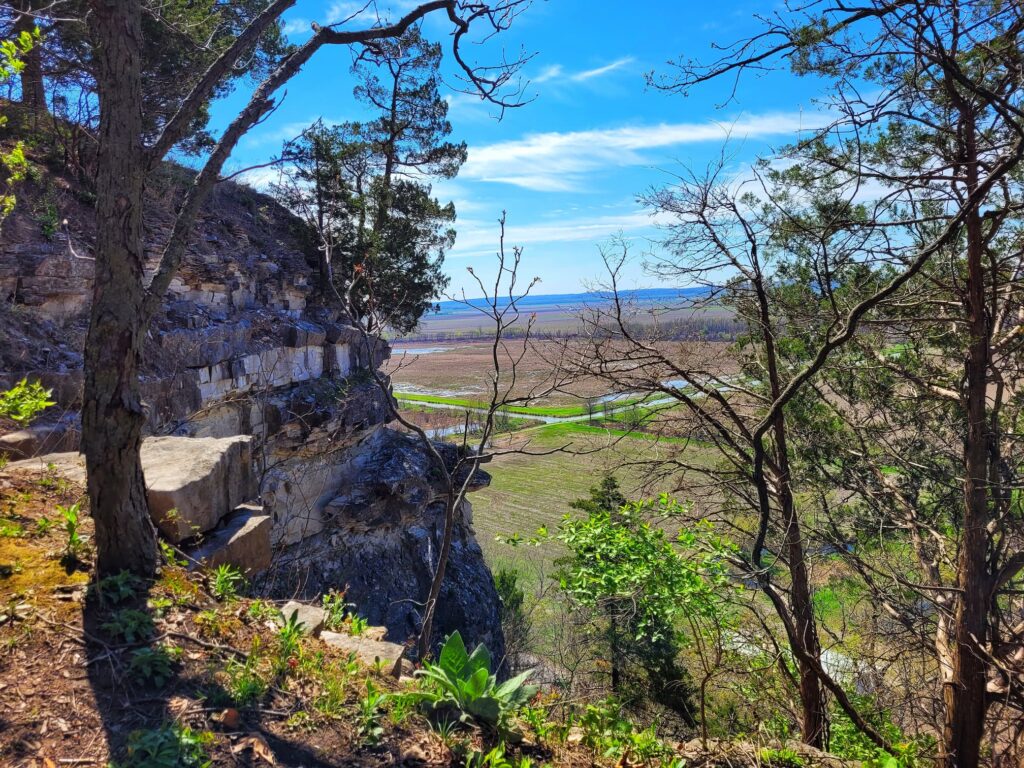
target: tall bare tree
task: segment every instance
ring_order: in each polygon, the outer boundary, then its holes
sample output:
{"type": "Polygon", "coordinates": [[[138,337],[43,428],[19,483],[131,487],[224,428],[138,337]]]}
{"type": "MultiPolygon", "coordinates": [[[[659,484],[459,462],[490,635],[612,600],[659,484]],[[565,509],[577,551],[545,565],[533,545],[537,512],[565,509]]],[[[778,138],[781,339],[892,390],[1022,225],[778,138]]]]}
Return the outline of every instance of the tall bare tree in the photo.
{"type": "Polygon", "coordinates": [[[295,0],[272,0],[207,69],[150,141],[146,138],[141,57],[145,46],[140,3],[127,0],[94,0],[88,18],[93,45],[100,114],[97,195],[96,277],[86,349],[82,445],[86,456],[90,502],[95,521],[99,570],[105,572],[127,569],[143,574],[153,573],[157,563],[154,531],[148,517],[139,453],[144,420],[138,382],[138,368],[144,337],[184,254],[195,217],[240,137],[275,107],[274,95],[323,46],[337,45],[354,46],[399,36],[430,13],[442,13],[452,22],[452,54],[468,83],[487,98],[499,101],[515,75],[517,61],[482,70],[474,67],[464,56],[461,48],[476,25],[484,25],[491,33],[505,30],[526,4],[525,0],[502,0],[492,3],[443,0],[421,3],[395,23],[380,23],[361,29],[315,25],[311,38],[285,55],[226,128],[193,180],[182,204],[152,280],[145,283],[142,220],[146,177],[187,134],[195,117],[217,87],[295,0]]]}
{"type": "MultiPolygon", "coordinates": [[[[789,170],[763,173],[770,179],[754,199],[738,199],[724,186],[692,180],[651,199],[658,209],[678,216],[668,243],[671,256],[659,269],[678,275],[703,272],[705,283],[743,291],[734,304],[747,323],[760,375],[743,383],[722,380],[667,358],[655,343],[628,335],[629,326],[611,318],[626,351],[603,366],[623,379],[629,366],[649,366],[647,389],[667,394],[685,406],[750,490],[739,497],[759,511],[745,561],[776,608],[800,668],[804,739],[816,743],[824,736],[822,685],[846,708],[842,693],[814,657],[813,616],[808,617],[800,585],[801,517],[791,511],[794,486],[790,420],[798,416],[809,394],[830,361],[951,253],[956,254],[946,280],[953,283],[961,341],[955,393],[963,449],[953,583],[931,592],[949,621],[944,640],[942,761],[950,767],[978,764],[987,707],[986,680],[992,670],[993,611],[1003,610],[994,592],[1019,572],[1021,559],[1006,528],[1007,467],[1000,449],[1001,374],[993,364],[997,325],[1016,322],[992,303],[1004,294],[997,275],[1003,249],[1020,208],[1013,190],[1024,151],[1020,44],[1024,15],[1019,4],[872,0],[854,5],[812,1],[765,18],[763,33],[730,47],[710,65],[680,60],[674,73],[651,83],[670,92],[685,92],[706,82],[735,82],[746,73],[787,65],[796,73],[825,79],[831,96],[818,117],[824,124],[784,155],[789,170]],[[761,558],[767,548],[786,562],[791,582],[784,598],[761,558]],[[801,309],[790,293],[796,285],[812,285],[801,309]],[[667,376],[686,381],[685,390],[661,383],[667,376]],[[781,549],[769,545],[772,530],[783,535],[781,549]]],[[[924,320],[942,328],[947,300],[917,306],[924,320]]],[[[877,743],[879,734],[847,712],[877,743]]]]}

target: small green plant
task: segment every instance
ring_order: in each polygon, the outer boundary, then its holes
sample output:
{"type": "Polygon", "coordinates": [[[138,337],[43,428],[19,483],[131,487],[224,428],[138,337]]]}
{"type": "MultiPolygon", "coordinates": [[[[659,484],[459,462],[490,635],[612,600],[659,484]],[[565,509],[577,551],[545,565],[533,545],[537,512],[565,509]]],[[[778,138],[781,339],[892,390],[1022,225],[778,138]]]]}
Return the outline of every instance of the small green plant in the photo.
{"type": "Polygon", "coordinates": [[[77,559],[84,548],[84,539],[79,532],[80,503],[75,503],[69,506],[57,505],[57,512],[63,518],[65,531],[67,538],[65,549],[66,556],[73,559],[77,559]]]}
{"type": "Polygon", "coordinates": [[[24,529],[22,525],[16,521],[5,519],[0,519],[0,537],[5,538],[18,538],[24,535],[24,529]]]}
{"type": "Polygon", "coordinates": [[[670,757],[672,750],[657,737],[655,725],[642,730],[637,730],[633,723],[621,715],[621,704],[613,698],[587,706],[579,722],[584,732],[583,743],[601,754],[605,758],[622,758],[627,755],[645,764],[670,757]]]}
{"type": "Polygon", "coordinates": [[[9,462],[9,455],[5,452],[0,452],[0,471],[6,468],[9,462]]]}
{"type": "Polygon", "coordinates": [[[471,654],[467,652],[460,634],[457,630],[447,639],[435,664],[424,662],[424,669],[417,672],[423,683],[423,690],[408,694],[424,705],[439,719],[456,719],[465,724],[472,721],[506,731],[512,714],[533,696],[538,688],[525,684],[532,671],[531,669],[499,685],[491,670],[490,654],[483,645],[478,645],[471,654]]]}
{"type": "Polygon", "coordinates": [[[257,704],[267,692],[269,686],[260,675],[257,668],[256,654],[252,654],[244,663],[234,659],[229,660],[226,669],[226,673],[228,680],[228,690],[235,704],[239,707],[248,707],[257,704]]]}
{"type": "Polygon", "coordinates": [[[141,586],[141,582],[135,575],[128,571],[121,571],[120,573],[102,578],[91,587],[90,592],[96,596],[103,605],[116,605],[134,597],[141,586]]]}
{"type": "Polygon", "coordinates": [[[119,637],[129,643],[139,642],[148,638],[153,634],[154,626],[151,616],[146,612],[134,609],[121,609],[115,613],[111,619],[101,625],[102,629],[113,637],[119,637]]]}
{"type": "Polygon", "coordinates": [[[345,593],[331,590],[322,596],[322,605],[325,615],[324,624],[327,629],[333,631],[339,630],[346,621],[348,609],[352,606],[344,601],[345,593]]]}
{"type": "Polygon", "coordinates": [[[158,543],[163,559],[169,565],[181,567],[186,567],[188,564],[188,560],[178,554],[178,550],[171,544],[163,540],[159,540],[158,543]]]}
{"type": "Polygon", "coordinates": [[[188,727],[175,724],[168,724],[157,729],[133,732],[128,739],[127,751],[128,757],[122,768],[206,768],[212,764],[208,754],[208,749],[213,740],[213,734],[203,731],[194,731],[188,727]]]}
{"type": "Polygon", "coordinates": [[[805,760],[800,754],[793,749],[788,747],[780,748],[762,748],[758,754],[761,763],[769,768],[803,768],[805,765],[805,760]]]}
{"type": "Polygon", "coordinates": [[[349,633],[353,636],[357,637],[363,634],[369,626],[368,620],[352,613],[349,618],[349,633]]]}
{"type": "Polygon", "coordinates": [[[500,743],[487,752],[473,750],[467,755],[464,764],[466,768],[531,768],[532,764],[529,758],[523,757],[517,760],[510,759],[506,754],[506,747],[504,743],[500,743]]]}
{"type": "Polygon", "coordinates": [[[35,535],[40,536],[44,536],[57,525],[56,521],[50,518],[43,517],[36,520],[35,535]]]}
{"type": "Polygon", "coordinates": [[[381,708],[387,698],[386,694],[378,690],[371,679],[366,680],[366,694],[360,699],[358,709],[358,733],[365,744],[377,744],[384,732],[380,722],[381,708]]]}
{"type": "Polygon", "coordinates": [[[157,645],[159,646],[138,649],[133,653],[129,667],[131,675],[136,681],[154,688],[161,688],[173,677],[175,664],[181,659],[182,650],[174,646],[157,645]]]}
{"type": "Polygon", "coordinates": [[[60,218],[58,210],[55,204],[51,201],[47,201],[44,208],[37,213],[39,219],[40,231],[47,240],[52,240],[59,230],[60,218]]]}
{"type": "Polygon", "coordinates": [[[231,565],[226,563],[218,566],[213,572],[211,578],[211,590],[215,598],[223,602],[234,600],[239,595],[239,590],[245,582],[244,576],[238,569],[231,565]]]}
{"type": "Polygon", "coordinates": [[[0,417],[9,418],[23,426],[27,425],[42,411],[56,403],[50,399],[53,390],[45,389],[38,381],[30,382],[25,377],[12,388],[0,393],[0,417]]]}
{"type": "Polygon", "coordinates": [[[172,599],[164,597],[154,597],[147,600],[147,607],[154,618],[161,618],[165,617],[170,608],[175,604],[172,599]]]}
{"type": "Polygon", "coordinates": [[[298,658],[301,654],[301,639],[304,633],[304,624],[298,620],[298,611],[296,610],[286,620],[278,632],[278,657],[276,663],[276,671],[281,675],[298,665],[298,658]]]}
{"type": "Polygon", "coordinates": [[[277,609],[269,602],[264,600],[256,599],[251,602],[246,611],[246,615],[248,619],[254,622],[261,622],[272,617],[277,613],[277,609]]]}

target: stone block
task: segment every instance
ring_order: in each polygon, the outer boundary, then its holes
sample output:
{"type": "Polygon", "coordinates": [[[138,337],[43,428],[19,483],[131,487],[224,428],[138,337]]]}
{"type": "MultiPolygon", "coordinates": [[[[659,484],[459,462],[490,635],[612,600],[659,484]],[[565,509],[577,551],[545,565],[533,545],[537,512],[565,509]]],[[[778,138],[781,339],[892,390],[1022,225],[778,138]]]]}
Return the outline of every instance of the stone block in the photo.
{"type": "Polygon", "coordinates": [[[255,495],[251,470],[250,439],[247,435],[227,438],[152,437],[143,442],[141,454],[150,512],[155,524],[168,539],[177,543],[215,528],[222,519],[238,506],[255,495]]]}
{"type": "Polygon", "coordinates": [[[236,508],[223,526],[211,532],[199,547],[188,554],[196,561],[193,567],[215,568],[223,564],[230,564],[250,576],[266,570],[270,565],[272,557],[271,538],[272,518],[264,513],[261,505],[255,504],[243,504],[236,508]]]}
{"type": "Polygon", "coordinates": [[[345,653],[354,653],[357,658],[366,665],[372,665],[378,662],[383,662],[386,671],[391,671],[403,657],[405,649],[402,645],[372,638],[366,634],[359,636],[352,636],[347,634],[325,631],[320,634],[320,639],[330,646],[338,649],[345,653]]]}
{"type": "Polygon", "coordinates": [[[284,620],[290,620],[294,613],[304,632],[311,635],[318,635],[323,628],[326,616],[324,611],[321,607],[295,601],[288,601],[281,609],[284,620]]]}

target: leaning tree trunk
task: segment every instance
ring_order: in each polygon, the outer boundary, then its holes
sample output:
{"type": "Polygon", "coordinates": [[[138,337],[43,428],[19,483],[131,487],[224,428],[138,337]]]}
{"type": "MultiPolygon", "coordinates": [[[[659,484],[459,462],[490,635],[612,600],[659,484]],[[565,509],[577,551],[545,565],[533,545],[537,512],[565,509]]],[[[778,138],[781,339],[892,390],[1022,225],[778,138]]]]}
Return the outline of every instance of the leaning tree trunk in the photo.
{"type": "MultiPolygon", "coordinates": [[[[989,316],[986,310],[986,292],[983,261],[986,257],[980,211],[969,212],[966,224],[967,271],[966,304],[969,339],[965,369],[965,388],[967,429],[964,447],[964,508],[961,543],[957,564],[957,593],[955,597],[950,642],[949,676],[943,691],[945,710],[942,763],[947,768],[971,768],[978,765],[987,709],[987,663],[982,651],[988,639],[988,616],[990,597],[990,581],[988,573],[989,476],[989,454],[996,449],[989,429],[986,397],[990,344],[989,316]]],[[[978,186],[977,169],[976,129],[969,115],[964,133],[967,155],[967,191],[973,195],[978,186]]]]}
{"type": "Polygon", "coordinates": [[[155,531],[149,516],[139,452],[144,418],[137,375],[143,340],[143,196],[145,173],[140,55],[142,40],[140,4],[131,0],[93,0],[90,24],[96,51],[95,65],[101,116],[97,181],[95,275],[90,324],[86,342],[84,402],[82,416],[82,441],[86,459],[91,510],[95,525],[99,572],[108,574],[126,569],[144,576],[154,573],[157,563],[155,531]]]}

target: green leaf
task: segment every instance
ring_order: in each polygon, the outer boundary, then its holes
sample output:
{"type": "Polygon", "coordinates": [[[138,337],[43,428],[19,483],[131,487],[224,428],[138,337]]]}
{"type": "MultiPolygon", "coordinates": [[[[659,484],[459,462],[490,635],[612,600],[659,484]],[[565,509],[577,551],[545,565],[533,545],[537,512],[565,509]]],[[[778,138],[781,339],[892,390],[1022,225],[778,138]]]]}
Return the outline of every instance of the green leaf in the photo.
{"type": "Polygon", "coordinates": [[[455,679],[459,679],[465,676],[464,671],[469,660],[465,645],[459,632],[455,631],[446,641],[439,656],[439,666],[448,674],[455,679]]]}
{"type": "Polygon", "coordinates": [[[468,670],[469,674],[474,674],[480,669],[484,669],[489,672],[491,668],[491,658],[488,649],[482,644],[478,644],[468,659],[468,670]]]}
{"type": "Polygon", "coordinates": [[[497,724],[500,718],[501,712],[501,707],[499,701],[492,697],[483,697],[467,702],[466,709],[468,713],[478,720],[491,725],[497,724]]]}
{"type": "Polygon", "coordinates": [[[489,674],[487,668],[479,668],[470,676],[463,687],[464,693],[472,699],[481,697],[487,689],[489,674]]]}

